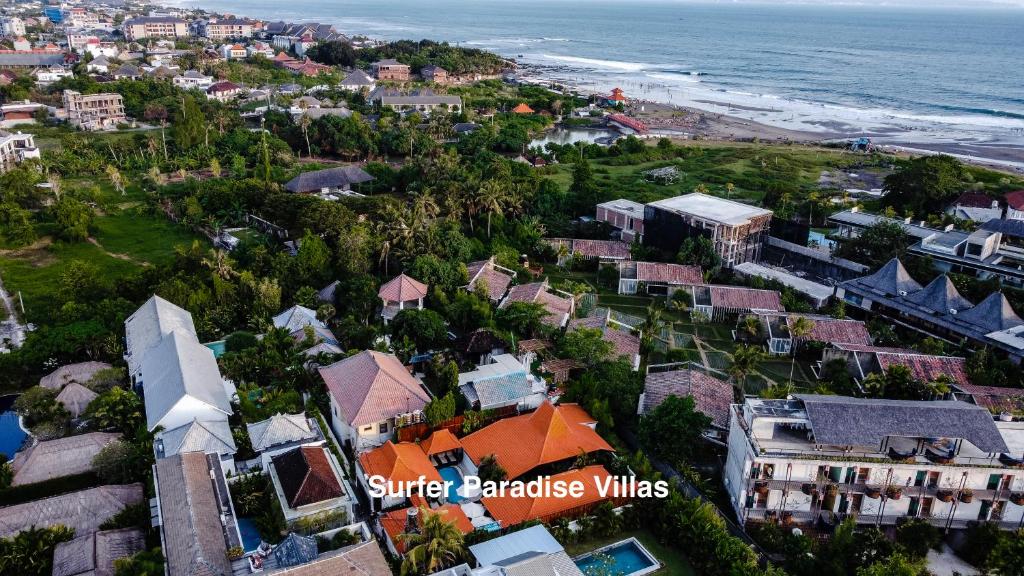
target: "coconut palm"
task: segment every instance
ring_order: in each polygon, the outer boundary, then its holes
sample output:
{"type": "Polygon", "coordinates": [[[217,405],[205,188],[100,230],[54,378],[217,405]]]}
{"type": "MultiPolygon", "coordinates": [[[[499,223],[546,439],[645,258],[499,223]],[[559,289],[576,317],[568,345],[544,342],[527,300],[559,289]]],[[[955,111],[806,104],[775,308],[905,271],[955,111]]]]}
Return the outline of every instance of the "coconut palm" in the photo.
{"type": "Polygon", "coordinates": [[[761,327],[760,319],[756,316],[751,315],[744,318],[743,325],[744,331],[752,338],[756,337],[760,333],[761,327]]]}
{"type": "Polygon", "coordinates": [[[453,522],[446,522],[440,514],[432,512],[423,506],[418,510],[422,518],[418,532],[400,534],[397,539],[406,546],[407,551],[401,566],[401,575],[422,574],[430,574],[454,565],[465,555],[463,535],[453,522]]]}
{"type": "Polygon", "coordinates": [[[795,367],[796,351],[798,341],[812,331],[814,327],[814,322],[808,318],[802,316],[797,318],[792,322],[788,326],[791,342],[791,368],[789,380],[791,385],[793,381],[793,375],[795,367]]]}
{"type": "Polygon", "coordinates": [[[489,180],[482,183],[479,193],[479,199],[481,208],[487,212],[487,235],[491,238],[491,219],[494,214],[503,214],[506,205],[509,199],[509,195],[504,185],[499,180],[489,180]]]}
{"type": "Polygon", "coordinates": [[[751,373],[755,372],[758,365],[763,357],[763,352],[759,347],[742,345],[736,348],[733,353],[732,361],[727,371],[733,379],[735,384],[740,388],[741,392],[745,395],[746,379],[751,373]]]}

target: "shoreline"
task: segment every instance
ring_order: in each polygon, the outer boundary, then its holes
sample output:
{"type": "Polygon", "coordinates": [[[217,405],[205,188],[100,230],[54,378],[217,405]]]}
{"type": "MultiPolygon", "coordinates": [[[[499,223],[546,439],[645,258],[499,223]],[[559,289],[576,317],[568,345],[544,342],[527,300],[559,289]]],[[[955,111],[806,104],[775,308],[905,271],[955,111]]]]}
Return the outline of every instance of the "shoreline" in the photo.
{"type": "MultiPolygon", "coordinates": [[[[786,109],[719,100],[717,96],[694,98],[683,104],[672,102],[677,97],[666,85],[666,94],[655,93],[653,98],[635,100],[638,118],[657,130],[679,132],[678,137],[719,141],[819,144],[834,143],[868,137],[878,149],[909,154],[941,153],[955,156],[964,162],[1024,175],[1024,144],[985,141],[977,136],[960,132],[953,127],[941,137],[915,139],[912,134],[920,129],[909,124],[882,125],[871,128],[859,128],[843,120],[840,114],[818,116],[789,111],[789,118],[777,118],[781,114],[788,113],[786,109]],[[753,119],[752,117],[775,115],[774,121],[753,119]],[[802,125],[821,129],[801,129],[802,125]]],[[[610,91],[617,82],[561,64],[554,65],[518,61],[522,55],[491,47],[479,46],[515,64],[514,70],[522,82],[550,87],[555,84],[566,91],[588,96],[610,91]]],[[[157,6],[167,9],[221,14],[194,1],[177,3],[157,2],[157,6]]],[[[643,74],[639,72],[626,79],[625,83],[647,87],[643,74]]],[[[355,29],[342,31],[350,36],[374,39],[371,35],[355,29]]],[[[804,102],[825,109],[829,107],[819,103],[804,102]]],[[[264,20],[271,21],[276,18],[267,16],[264,20]]],[[[332,19],[328,14],[321,21],[332,19]]]]}

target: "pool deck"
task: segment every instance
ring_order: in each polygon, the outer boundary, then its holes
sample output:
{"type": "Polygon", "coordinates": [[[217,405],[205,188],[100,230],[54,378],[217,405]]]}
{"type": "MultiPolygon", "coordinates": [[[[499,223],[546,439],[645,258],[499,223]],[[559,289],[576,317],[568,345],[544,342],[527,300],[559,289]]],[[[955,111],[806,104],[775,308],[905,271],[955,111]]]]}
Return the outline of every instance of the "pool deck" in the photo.
{"type": "Polygon", "coordinates": [[[586,559],[596,555],[601,554],[611,549],[620,547],[627,544],[631,544],[639,553],[651,563],[652,565],[622,576],[643,576],[657,571],[662,568],[662,563],[652,554],[643,545],[636,537],[630,537],[620,541],[606,545],[589,552],[580,555],[573,558],[574,563],[586,559]]]}

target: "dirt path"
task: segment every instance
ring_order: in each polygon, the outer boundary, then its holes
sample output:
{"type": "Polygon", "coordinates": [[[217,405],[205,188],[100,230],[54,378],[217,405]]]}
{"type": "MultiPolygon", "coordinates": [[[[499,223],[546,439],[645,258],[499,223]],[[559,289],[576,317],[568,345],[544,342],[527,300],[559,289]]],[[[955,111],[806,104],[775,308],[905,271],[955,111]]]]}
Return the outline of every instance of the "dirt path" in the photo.
{"type": "Polygon", "coordinates": [[[0,278],[0,303],[4,310],[4,314],[3,319],[0,323],[0,353],[7,352],[11,349],[20,347],[25,339],[28,328],[20,319],[16,311],[14,301],[9,293],[5,289],[0,278]]]}
{"type": "Polygon", "coordinates": [[[129,255],[120,253],[114,253],[109,251],[102,246],[99,241],[92,237],[88,237],[89,242],[97,247],[109,256],[115,258],[130,262],[143,267],[149,267],[150,263],[140,260],[138,260],[129,255]]]}

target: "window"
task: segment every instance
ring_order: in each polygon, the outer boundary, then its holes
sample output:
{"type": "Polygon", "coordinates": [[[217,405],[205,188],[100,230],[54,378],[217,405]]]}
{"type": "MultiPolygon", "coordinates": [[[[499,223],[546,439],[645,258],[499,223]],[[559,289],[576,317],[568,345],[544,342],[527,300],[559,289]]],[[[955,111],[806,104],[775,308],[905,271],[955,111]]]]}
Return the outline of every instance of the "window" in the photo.
{"type": "Polygon", "coordinates": [[[386,421],[379,423],[379,432],[380,434],[384,434],[388,432],[388,423],[386,421]]]}

